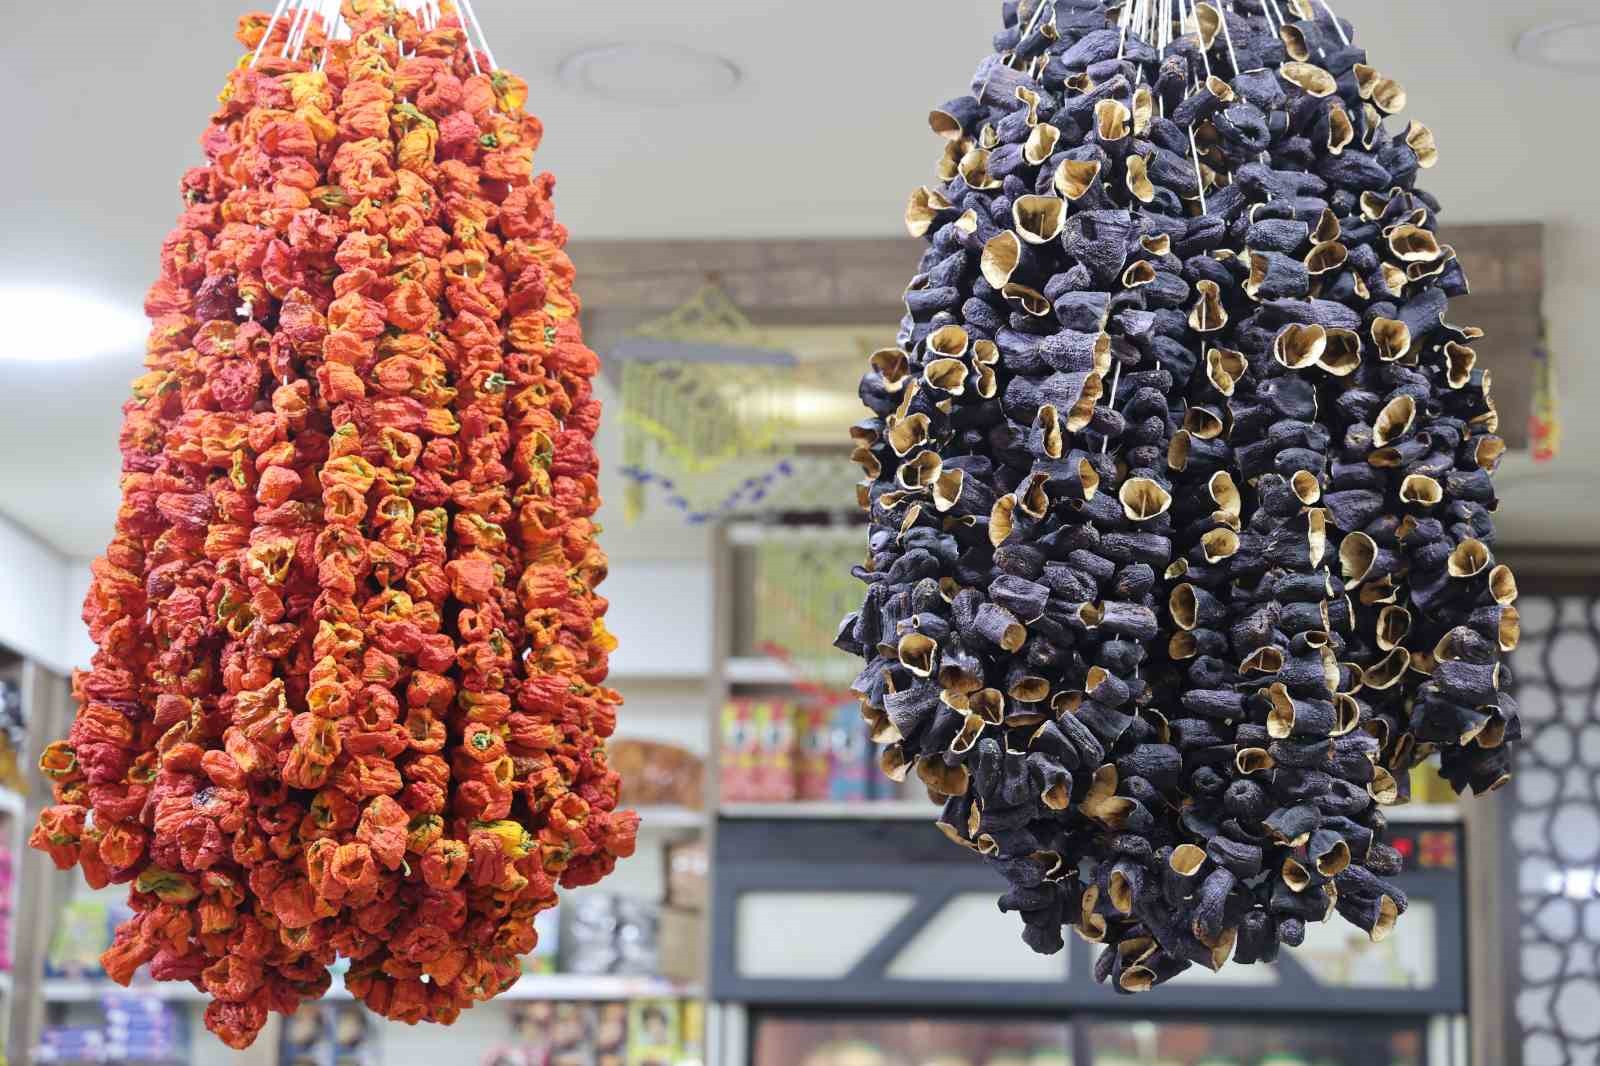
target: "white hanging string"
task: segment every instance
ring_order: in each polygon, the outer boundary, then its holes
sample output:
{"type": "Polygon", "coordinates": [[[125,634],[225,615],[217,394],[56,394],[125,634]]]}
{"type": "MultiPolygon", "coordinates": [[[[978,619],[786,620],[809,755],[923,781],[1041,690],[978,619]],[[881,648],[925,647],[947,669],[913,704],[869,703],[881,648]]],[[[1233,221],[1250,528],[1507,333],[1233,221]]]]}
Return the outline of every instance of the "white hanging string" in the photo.
{"type": "MultiPolygon", "coordinates": [[[[484,33],[473,8],[471,0],[457,0],[459,8],[465,12],[466,21],[470,26],[471,31],[475,32],[491,70],[499,69],[488,43],[488,39],[484,33]]],[[[471,49],[469,32],[469,52],[471,49]]],[[[474,65],[476,68],[476,61],[474,56],[474,65]]]]}
{"type": "MultiPolygon", "coordinates": [[[[1038,0],[1029,24],[1019,39],[1019,44],[1030,36],[1037,27],[1041,16],[1046,7],[1053,7],[1053,0],[1038,0]]],[[[981,102],[993,77],[994,66],[998,64],[991,65],[989,72],[977,93],[975,98],[981,102]]]]}
{"type": "Polygon", "coordinates": [[[268,22],[261,38],[252,55],[249,65],[252,67],[256,65],[268,41],[277,22],[282,15],[288,3],[288,0],[279,0],[268,22]]]}
{"type": "Polygon", "coordinates": [[[1342,42],[1347,46],[1351,43],[1350,39],[1346,33],[1339,19],[1326,0],[1319,0],[1323,8],[1327,13],[1334,24],[1334,26],[1342,42]]]}
{"type": "Polygon", "coordinates": [[[1227,0],[1216,0],[1215,7],[1218,12],[1222,30],[1225,39],[1230,60],[1236,75],[1243,73],[1239,66],[1237,57],[1231,37],[1226,10],[1227,0]]]}

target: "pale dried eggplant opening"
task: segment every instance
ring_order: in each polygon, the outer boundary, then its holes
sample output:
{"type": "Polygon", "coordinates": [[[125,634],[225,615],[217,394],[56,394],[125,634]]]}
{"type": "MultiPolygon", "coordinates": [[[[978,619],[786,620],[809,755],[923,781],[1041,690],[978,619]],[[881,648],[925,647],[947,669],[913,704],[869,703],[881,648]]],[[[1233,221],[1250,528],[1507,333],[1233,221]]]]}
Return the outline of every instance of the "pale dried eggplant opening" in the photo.
{"type": "Polygon", "coordinates": [[[1332,328],[1327,331],[1327,344],[1323,355],[1318,364],[1327,372],[1337,377],[1345,377],[1355,372],[1361,364],[1361,340],[1359,334],[1352,330],[1340,328],[1332,328]]]}
{"type": "Polygon", "coordinates": [[[958,175],[974,190],[989,190],[1001,188],[1002,180],[993,176],[989,171],[990,152],[983,148],[974,148],[963,156],[958,166],[958,175]]]}
{"type": "Polygon", "coordinates": [[[1482,572],[1490,566],[1492,559],[1489,549],[1482,541],[1470,537],[1461,541],[1449,555],[1447,563],[1448,572],[1452,577],[1460,579],[1473,577],[1482,572]]]}
{"type": "Polygon", "coordinates": [[[1274,358],[1279,364],[1291,369],[1304,369],[1316,364],[1321,358],[1326,348],[1328,331],[1320,325],[1289,324],[1280,331],[1274,341],[1273,352],[1274,358]]]}
{"type": "Polygon", "coordinates": [[[1333,95],[1337,90],[1337,81],[1327,70],[1315,65],[1301,60],[1283,64],[1279,71],[1280,76],[1301,89],[1313,97],[1322,98],[1333,95]]]}
{"type": "Polygon", "coordinates": [[[1172,495],[1158,483],[1149,478],[1135,477],[1124,482],[1118,494],[1124,513],[1129,520],[1136,522],[1145,522],[1166,513],[1172,505],[1172,495]]]}
{"type": "Polygon", "coordinates": [[[1242,353],[1222,348],[1209,348],[1207,355],[1207,376],[1213,387],[1224,397],[1232,397],[1238,382],[1245,374],[1247,365],[1242,353]]]}
{"type": "Polygon", "coordinates": [[[1175,586],[1169,596],[1169,611],[1175,623],[1183,630],[1194,630],[1198,624],[1198,600],[1194,586],[1186,582],[1175,586]]]}
{"type": "Polygon", "coordinates": [[[1376,447],[1386,447],[1410,433],[1416,417],[1416,406],[1414,398],[1408,394],[1401,394],[1387,403],[1374,421],[1373,430],[1373,441],[1376,447]]]}
{"type": "Polygon", "coordinates": [[[1236,555],[1240,547],[1240,539],[1238,533],[1226,527],[1221,527],[1207,532],[1201,539],[1202,553],[1208,564],[1215,564],[1236,555]]]}
{"type": "Polygon", "coordinates": [[[1321,484],[1317,477],[1308,471],[1301,470],[1294,473],[1290,480],[1291,488],[1302,505],[1309,507],[1318,503],[1321,498],[1322,490],[1321,484]]]}
{"type": "Polygon", "coordinates": [[[929,416],[920,412],[895,421],[888,429],[887,439],[897,456],[904,456],[916,447],[927,442],[930,424],[929,416]]]}
{"type": "Polygon", "coordinates": [[[1373,319],[1373,342],[1378,348],[1378,358],[1387,363],[1391,363],[1403,358],[1407,352],[1411,352],[1411,329],[1397,319],[1373,319]]]}
{"type": "Polygon", "coordinates": [[[1437,505],[1443,500],[1443,489],[1439,482],[1430,476],[1419,474],[1413,474],[1406,477],[1401,484],[1400,497],[1403,502],[1429,508],[1437,505]]]}
{"type": "Polygon", "coordinates": [[[956,358],[941,358],[930,361],[925,367],[923,379],[926,384],[951,396],[961,396],[964,392],[964,386],[968,371],[964,362],[956,358]]]}
{"type": "Polygon", "coordinates": [[[1130,133],[1131,112],[1127,106],[1115,99],[1103,99],[1097,103],[1094,110],[1096,131],[1100,140],[1108,142],[1119,141],[1128,137],[1130,133]]]}
{"type": "Polygon", "coordinates": [[[1364,687],[1379,691],[1387,690],[1400,682],[1410,665],[1410,653],[1403,647],[1397,647],[1378,662],[1365,668],[1363,672],[1363,683],[1364,687]]]}
{"type": "Polygon", "coordinates": [[[1376,640],[1380,650],[1388,652],[1400,646],[1410,631],[1413,617],[1407,608],[1397,605],[1387,605],[1380,610],[1376,627],[1376,640]]]}
{"type": "Polygon", "coordinates": [[[1417,225],[1405,224],[1393,228],[1386,236],[1391,253],[1398,259],[1406,263],[1431,262],[1440,258],[1442,250],[1435,234],[1417,225]]]}
{"type": "Polygon", "coordinates": [[[1054,178],[1054,186],[1057,192],[1070,201],[1080,199],[1098,183],[1101,165],[1098,161],[1078,161],[1069,159],[1062,162],[1057,168],[1054,178]]]}
{"type": "Polygon", "coordinates": [[[1199,280],[1195,287],[1200,297],[1190,314],[1188,322],[1193,330],[1203,333],[1215,332],[1224,328],[1229,320],[1221,298],[1220,289],[1216,282],[1208,280],[1199,280]]]}
{"type": "Polygon", "coordinates": [[[897,655],[901,664],[915,676],[926,678],[932,675],[939,645],[927,635],[913,633],[902,637],[897,648],[897,655]]]}
{"type": "Polygon", "coordinates": [[[956,325],[947,325],[936,330],[929,335],[925,343],[928,350],[932,355],[959,359],[967,353],[970,340],[969,335],[963,327],[956,325]]]}
{"type": "Polygon", "coordinates": [[[1405,136],[1406,143],[1416,155],[1419,167],[1427,169],[1436,165],[1439,155],[1434,134],[1429,127],[1413,120],[1408,126],[1405,136]]]}
{"type": "Polygon", "coordinates": [[[1043,404],[1039,409],[1032,424],[1039,430],[1045,457],[1055,459],[1061,458],[1064,448],[1064,439],[1058,411],[1053,404],[1043,404]]]}
{"type": "Polygon", "coordinates": [[[1225,429],[1225,422],[1220,412],[1208,406],[1202,405],[1193,405],[1186,411],[1182,428],[1196,439],[1211,440],[1221,437],[1225,429]]]}
{"type": "Polygon", "coordinates": [[[1001,293],[1004,298],[1018,303],[1029,316],[1044,318],[1052,313],[1050,301],[1041,293],[1034,289],[1016,282],[1010,282],[1001,287],[1001,293]]]}
{"type": "Polygon", "coordinates": [[[1355,128],[1348,114],[1343,107],[1336,105],[1329,110],[1329,128],[1327,142],[1328,151],[1331,155],[1339,156],[1347,146],[1355,140],[1355,128]]]}
{"type": "Polygon", "coordinates": [[[1219,510],[1235,518],[1241,517],[1242,511],[1242,497],[1229,471],[1217,471],[1208,481],[1208,490],[1213,502],[1219,510]]]}
{"type": "Polygon", "coordinates": [[[909,235],[915,238],[924,237],[932,227],[933,223],[939,214],[952,209],[950,202],[938,191],[923,186],[913,190],[906,206],[904,220],[909,235]]]}
{"type": "Polygon", "coordinates": [[[1444,345],[1447,367],[1447,383],[1451,389],[1463,389],[1470,381],[1477,357],[1474,349],[1454,341],[1449,341],[1444,345]]]}
{"type": "Polygon", "coordinates": [[[1399,913],[1397,904],[1391,897],[1385,894],[1380,898],[1378,906],[1378,915],[1370,934],[1371,940],[1376,943],[1386,940],[1392,933],[1395,927],[1399,913]]]}
{"type": "Polygon", "coordinates": [[[1053,155],[1060,140],[1061,132],[1056,126],[1049,124],[1040,124],[1031,131],[1024,147],[1024,159],[1031,166],[1041,165],[1053,155]]]}
{"type": "Polygon", "coordinates": [[[986,241],[980,255],[980,270],[985,280],[996,289],[1002,289],[1009,284],[1022,259],[1022,240],[1017,233],[1006,229],[986,241]]]}
{"type": "Polygon", "coordinates": [[[1282,649],[1274,646],[1266,646],[1257,649],[1249,654],[1240,664],[1240,672],[1253,672],[1271,675],[1281,672],[1286,661],[1282,649]]]}
{"type": "Polygon", "coordinates": [[[1123,273],[1121,281],[1124,288],[1132,289],[1149,285],[1155,281],[1156,273],[1154,266],[1149,261],[1141,260],[1129,265],[1123,273]]]}
{"type": "Polygon", "coordinates": [[[1013,205],[1012,214],[1016,232],[1027,243],[1038,245],[1050,243],[1061,235],[1066,219],[1066,201],[1058,197],[1042,195],[1025,195],[1017,199],[1013,205]]]}
{"type": "Polygon", "coordinates": [[[1342,268],[1348,260],[1348,248],[1337,240],[1319,243],[1309,252],[1304,261],[1308,273],[1314,276],[1325,274],[1342,268]]]}
{"type": "Polygon", "coordinates": [[[1489,576],[1489,588],[1492,596],[1496,603],[1503,607],[1510,607],[1518,598],[1518,589],[1514,573],[1509,566],[1502,564],[1494,567],[1489,576]]]}
{"type": "Polygon", "coordinates": [[[1267,750],[1259,747],[1244,748],[1237,752],[1235,759],[1236,770],[1243,775],[1248,775],[1273,769],[1276,765],[1275,761],[1267,750]]]}
{"type": "Polygon", "coordinates": [[[1290,24],[1283,24],[1278,31],[1286,52],[1293,61],[1300,63],[1304,63],[1312,57],[1303,33],[1297,26],[1290,24]]]}
{"type": "Polygon", "coordinates": [[[1130,155],[1126,162],[1126,185],[1130,193],[1141,202],[1147,204],[1153,201],[1155,194],[1155,187],[1148,175],[1148,158],[1143,156],[1130,155]]]}

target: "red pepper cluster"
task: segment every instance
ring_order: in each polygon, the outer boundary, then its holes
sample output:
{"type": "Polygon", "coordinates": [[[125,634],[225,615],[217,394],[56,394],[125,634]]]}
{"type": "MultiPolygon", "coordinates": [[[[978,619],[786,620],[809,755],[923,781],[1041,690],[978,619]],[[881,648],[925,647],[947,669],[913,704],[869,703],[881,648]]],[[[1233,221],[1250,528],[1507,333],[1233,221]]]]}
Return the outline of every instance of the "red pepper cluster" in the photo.
{"type": "Polygon", "coordinates": [[[161,250],[161,274],[145,301],[153,324],[144,373],[123,410],[123,506],[83,608],[98,653],[73,684],[81,709],[67,739],[50,746],[41,763],[56,793],[29,841],[96,886],[127,882],[134,911],[102,958],[109,976],[124,984],[144,964],[158,980],[188,980],[212,996],[205,1024],[233,1047],[248,1046],[269,1015],[325,993],[336,955],[351,959],[346,986],[374,1011],[398,1020],[445,1022],[512,985],[557,887],[594,883],[633,850],[638,816],[616,809],[619,782],[603,750],[621,698],[603,685],[613,640],[604,627],[606,558],[597,545],[596,355],[582,343],[565,230],[552,217],[552,177],[531,170],[542,125],[523,111],[526,83],[481,64],[449,3],[432,29],[386,0],[345,0],[349,39],[334,41],[313,25],[299,59],[282,58],[288,25],[256,14],[242,19],[238,39],[261,58],[233,70],[203,144],[209,163],[184,175],[185,211],[161,250]]]}

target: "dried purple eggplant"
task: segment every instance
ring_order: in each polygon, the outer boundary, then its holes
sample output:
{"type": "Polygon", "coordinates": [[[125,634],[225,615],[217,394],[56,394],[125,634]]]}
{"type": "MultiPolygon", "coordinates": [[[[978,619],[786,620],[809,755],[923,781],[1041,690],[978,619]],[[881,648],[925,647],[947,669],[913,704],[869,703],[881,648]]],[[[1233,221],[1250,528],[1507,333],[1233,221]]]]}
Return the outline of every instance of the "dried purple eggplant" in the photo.
{"type": "Polygon", "coordinates": [[[1094,972],[1120,992],[1144,992],[1194,965],[1269,962],[1334,913],[1381,940],[1406,910],[1382,808],[1407,800],[1410,767],[1434,755],[1458,791],[1504,785],[1521,725],[1502,658],[1520,639],[1515,577],[1494,558],[1492,473],[1504,450],[1472,330],[1445,321],[1449,298],[1466,290],[1459,261],[1434,233],[1438,205],[1414,183],[1439,155],[1427,127],[1384,128],[1406,92],[1374,67],[1325,4],[1285,4],[1300,20],[1283,26],[1277,3],[1006,3],[1003,29],[965,96],[933,110],[929,124],[946,145],[935,183],[912,193],[907,229],[928,241],[895,347],[873,355],[860,392],[872,416],[852,430],[871,530],[864,606],[842,626],[837,646],[868,661],[855,687],[890,776],[916,774],[943,808],[940,830],[996,867],[1011,885],[1000,907],[1021,914],[1024,940],[1041,953],[1060,950],[1066,927],[1104,947],[1094,972]]]}

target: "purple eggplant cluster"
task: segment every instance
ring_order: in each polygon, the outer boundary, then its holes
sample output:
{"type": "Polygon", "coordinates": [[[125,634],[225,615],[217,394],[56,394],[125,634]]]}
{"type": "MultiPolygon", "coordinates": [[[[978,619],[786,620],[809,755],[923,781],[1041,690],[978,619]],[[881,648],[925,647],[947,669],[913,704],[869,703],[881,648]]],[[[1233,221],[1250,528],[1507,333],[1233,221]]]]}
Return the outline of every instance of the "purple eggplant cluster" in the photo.
{"type": "Polygon", "coordinates": [[[1505,783],[1520,725],[1502,659],[1518,642],[1515,578],[1494,557],[1492,472],[1504,449],[1472,329],[1447,323],[1447,300],[1468,290],[1454,251],[1435,236],[1436,201],[1414,185],[1437,151],[1425,126],[1393,122],[1405,90],[1370,66],[1350,27],[1310,0],[1156,0],[1130,10],[1091,0],[1005,5],[1005,25],[967,94],[929,116],[945,145],[935,181],[911,194],[906,225],[928,243],[895,347],[874,354],[859,390],[871,416],[852,429],[870,535],[863,606],[843,621],[837,646],[866,660],[855,686],[890,777],[916,776],[944,806],[940,828],[1001,871],[1031,948],[1057,952],[1067,927],[1103,947],[1096,974],[1125,993],[1148,989],[1195,965],[1266,962],[1335,913],[1380,940],[1406,909],[1398,852],[1384,843],[1385,808],[1408,801],[1410,768],[1433,755],[1456,790],[1488,791],[1505,783]]]}

